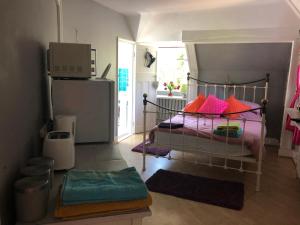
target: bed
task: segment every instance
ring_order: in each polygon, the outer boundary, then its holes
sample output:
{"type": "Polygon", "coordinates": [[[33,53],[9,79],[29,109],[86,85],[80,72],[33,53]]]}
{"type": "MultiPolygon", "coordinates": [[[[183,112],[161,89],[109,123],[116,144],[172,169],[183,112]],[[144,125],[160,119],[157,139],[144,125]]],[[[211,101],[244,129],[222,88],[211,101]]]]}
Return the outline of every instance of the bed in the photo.
{"type": "MultiPolygon", "coordinates": [[[[242,172],[254,173],[257,177],[256,182],[256,190],[260,191],[260,182],[262,171],[262,162],[264,151],[264,147],[266,132],[266,110],[269,80],[269,73],[264,78],[240,83],[217,83],[204,81],[193,78],[188,72],[187,79],[189,89],[193,89],[203,93],[207,96],[210,94],[218,95],[218,97],[225,99],[230,95],[234,95],[241,100],[255,102],[260,98],[261,104],[248,110],[237,112],[233,112],[225,114],[193,113],[169,109],[147,100],[147,94],[144,94],[144,122],[143,145],[143,170],[146,171],[146,146],[166,148],[173,150],[166,156],[169,160],[174,159],[172,152],[177,151],[182,153],[182,157],[183,161],[186,153],[195,155],[194,162],[198,164],[197,157],[199,154],[207,156],[207,162],[201,162],[201,164],[235,170],[242,172]],[[155,126],[149,133],[149,138],[147,138],[147,132],[146,128],[147,114],[156,112],[147,110],[147,104],[153,105],[158,109],[163,109],[168,115],[168,119],[162,122],[168,126],[163,127],[155,126]],[[220,124],[225,124],[229,125],[231,123],[239,124],[241,132],[239,136],[231,136],[229,130],[225,129],[225,135],[221,135],[214,133],[220,124]],[[249,169],[245,166],[246,162],[256,164],[255,169],[249,169]],[[239,166],[232,166],[228,164],[228,160],[237,161],[239,166]],[[180,124],[183,126],[175,129],[166,124],[180,124]],[[214,159],[223,159],[222,166],[218,163],[214,163],[214,159]],[[231,119],[228,116],[234,114],[239,114],[239,118],[231,119]]],[[[157,154],[156,157],[161,157],[157,154]]]]}

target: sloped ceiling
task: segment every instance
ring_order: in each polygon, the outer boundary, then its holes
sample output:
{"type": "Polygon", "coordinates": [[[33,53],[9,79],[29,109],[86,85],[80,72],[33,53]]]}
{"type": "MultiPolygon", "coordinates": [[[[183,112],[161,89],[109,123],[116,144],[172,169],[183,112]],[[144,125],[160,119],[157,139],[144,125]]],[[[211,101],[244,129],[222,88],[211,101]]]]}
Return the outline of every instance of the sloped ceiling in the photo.
{"type": "Polygon", "coordinates": [[[170,13],[174,12],[176,13],[190,11],[204,10],[218,8],[223,8],[236,6],[245,4],[250,3],[258,5],[262,4],[266,4],[270,2],[275,2],[281,0],[93,0],[105,6],[115,10],[126,15],[131,14],[154,13],[170,13]]]}
{"type": "Polygon", "coordinates": [[[287,2],[291,7],[297,15],[299,18],[300,16],[300,0],[287,0],[287,2]]]}
{"type": "Polygon", "coordinates": [[[136,41],[143,42],[170,41],[182,41],[182,31],[209,30],[251,29],[272,28],[287,28],[297,32],[300,26],[300,21],[297,15],[297,6],[300,6],[300,0],[183,0],[93,0],[99,3],[123,14],[126,16],[129,26],[136,41]]]}

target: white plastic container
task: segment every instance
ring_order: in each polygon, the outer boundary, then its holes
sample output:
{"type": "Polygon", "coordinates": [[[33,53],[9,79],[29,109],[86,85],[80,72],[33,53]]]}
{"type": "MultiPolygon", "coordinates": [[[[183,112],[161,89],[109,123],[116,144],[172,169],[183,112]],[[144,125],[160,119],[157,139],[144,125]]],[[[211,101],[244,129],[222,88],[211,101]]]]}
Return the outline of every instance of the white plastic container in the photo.
{"type": "Polygon", "coordinates": [[[48,133],[44,140],[43,153],[44,156],[49,157],[54,159],[54,170],[64,170],[73,168],[75,165],[75,153],[74,140],[74,136],[70,134],[70,132],[53,131],[48,133]]]}

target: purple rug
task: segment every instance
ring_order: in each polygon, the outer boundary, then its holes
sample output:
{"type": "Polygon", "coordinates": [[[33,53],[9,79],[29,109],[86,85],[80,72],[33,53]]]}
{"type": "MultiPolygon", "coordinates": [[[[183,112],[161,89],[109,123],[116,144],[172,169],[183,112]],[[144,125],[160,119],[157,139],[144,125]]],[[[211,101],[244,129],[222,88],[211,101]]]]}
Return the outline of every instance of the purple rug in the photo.
{"type": "MultiPolygon", "coordinates": [[[[163,148],[151,147],[147,147],[146,145],[146,153],[149,154],[162,156],[166,156],[170,151],[170,149],[163,148]]],[[[135,152],[143,153],[143,143],[142,143],[138,145],[133,148],[132,151],[135,152]]]]}
{"type": "Polygon", "coordinates": [[[150,191],[161,193],[178,197],[199,202],[201,202],[215,205],[232,209],[240,210],[243,208],[244,196],[244,185],[243,183],[213,179],[195,176],[191,175],[168,171],[160,169],[146,181],[146,185],[150,191]]]}

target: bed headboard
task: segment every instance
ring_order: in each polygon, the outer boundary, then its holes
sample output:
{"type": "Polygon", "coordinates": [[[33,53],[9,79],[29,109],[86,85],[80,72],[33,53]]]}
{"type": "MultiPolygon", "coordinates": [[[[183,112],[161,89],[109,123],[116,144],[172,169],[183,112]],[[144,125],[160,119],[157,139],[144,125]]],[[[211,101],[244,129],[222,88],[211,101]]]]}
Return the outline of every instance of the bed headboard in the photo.
{"type": "MultiPolygon", "coordinates": [[[[233,95],[238,99],[247,101],[260,103],[262,99],[267,99],[269,84],[270,75],[271,74],[267,73],[264,78],[256,80],[236,83],[233,82],[229,83],[222,83],[206,81],[194,78],[190,73],[187,74],[188,94],[192,92],[189,90],[196,90],[197,95],[202,92],[206,96],[211,94],[216,96],[222,99],[225,99],[232,95],[233,95]]],[[[187,99],[191,100],[188,95],[187,99]]]]}

